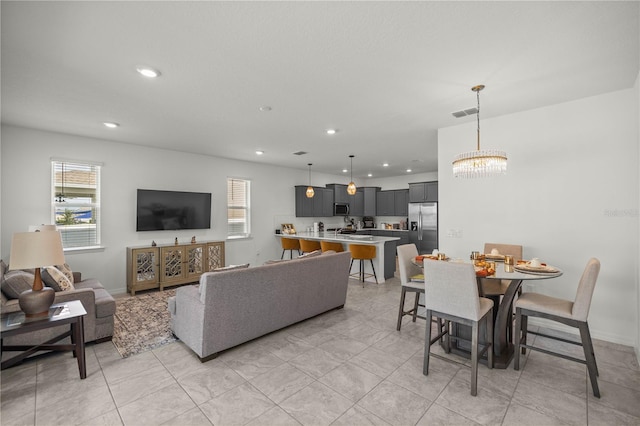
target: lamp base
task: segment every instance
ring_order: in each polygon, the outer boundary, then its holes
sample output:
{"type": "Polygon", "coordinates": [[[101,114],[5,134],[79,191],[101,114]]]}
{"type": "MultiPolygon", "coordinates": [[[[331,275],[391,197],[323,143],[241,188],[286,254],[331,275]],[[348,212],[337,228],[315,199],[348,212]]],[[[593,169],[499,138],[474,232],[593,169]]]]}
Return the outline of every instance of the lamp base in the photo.
{"type": "Polygon", "coordinates": [[[26,317],[33,317],[48,316],[49,308],[53,303],[55,298],[55,291],[51,288],[45,287],[41,290],[27,290],[21,293],[19,297],[19,305],[22,311],[25,313],[26,317]]]}

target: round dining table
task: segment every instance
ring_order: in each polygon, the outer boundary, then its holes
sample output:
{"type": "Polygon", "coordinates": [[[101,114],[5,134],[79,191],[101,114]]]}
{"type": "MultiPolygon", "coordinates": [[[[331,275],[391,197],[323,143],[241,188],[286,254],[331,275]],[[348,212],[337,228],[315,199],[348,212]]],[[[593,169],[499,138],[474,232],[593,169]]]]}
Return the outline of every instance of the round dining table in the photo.
{"type": "MultiPolygon", "coordinates": [[[[494,354],[494,368],[506,369],[514,356],[514,346],[512,341],[508,337],[509,323],[513,321],[513,302],[522,285],[523,281],[541,280],[555,278],[560,276],[564,273],[559,269],[553,266],[554,272],[534,271],[523,272],[514,267],[513,272],[506,272],[503,262],[496,262],[495,274],[490,276],[477,277],[478,288],[480,297],[484,296],[481,283],[481,279],[508,281],[508,285],[504,295],[502,296],[498,306],[493,308],[498,312],[494,316],[494,342],[493,346],[494,354]]],[[[463,325],[456,325],[454,334],[463,337],[470,337],[470,328],[463,325]]],[[[453,345],[452,351],[470,358],[470,351],[462,345],[453,345]]],[[[422,267],[422,261],[413,260],[413,263],[422,267]]],[[[425,259],[425,261],[439,261],[437,260],[425,259]]]]}

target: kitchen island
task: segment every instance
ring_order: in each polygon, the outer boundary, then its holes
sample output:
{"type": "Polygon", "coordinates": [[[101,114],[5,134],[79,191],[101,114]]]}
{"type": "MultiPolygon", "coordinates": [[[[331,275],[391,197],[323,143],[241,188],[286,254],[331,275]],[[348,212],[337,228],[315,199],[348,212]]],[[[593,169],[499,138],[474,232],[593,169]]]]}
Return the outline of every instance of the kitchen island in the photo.
{"type": "MultiPolygon", "coordinates": [[[[391,237],[351,234],[342,234],[330,231],[323,232],[304,232],[296,234],[276,234],[276,237],[283,238],[301,239],[321,241],[321,240],[342,243],[345,247],[347,251],[350,244],[376,245],[376,257],[373,261],[379,284],[385,282],[385,279],[393,277],[395,272],[396,244],[400,238],[396,237],[391,237]]],[[[351,273],[356,273],[360,270],[358,262],[354,262],[351,273]]],[[[365,262],[365,272],[372,273],[370,263],[365,262]]],[[[366,280],[375,282],[374,278],[371,277],[366,280]]]]}

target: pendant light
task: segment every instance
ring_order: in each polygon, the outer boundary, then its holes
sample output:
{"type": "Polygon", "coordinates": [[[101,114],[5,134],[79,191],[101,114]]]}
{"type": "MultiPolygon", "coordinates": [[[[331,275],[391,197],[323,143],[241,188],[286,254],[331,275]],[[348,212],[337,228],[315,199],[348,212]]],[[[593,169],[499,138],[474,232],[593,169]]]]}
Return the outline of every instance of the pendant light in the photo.
{"type": "Polygon", "coordinates": [[[313,198],[315,193],[313,188],[311,185],[311,169],[312,163],[308,163],[309,169],[309,185],[306,190],[306,197],[309,198],[313,198]]]}
{"type": "Polygon", "coordinates": [[[347,187],[347,193],[350,195],[355,195],[357,189],[355,184],[353,181],[353,161],[354,155],[348,155],[351,160],[351,170],[350,168],[351,176],[351,180],[347,187]]]}
{"type": "Polygon", "coordinates": [[[453,163],[453,171],[454,177],[472,178],[489,177],[505,174],[507,167],[507,157],[505,151],[495,150],[480,150],[480,109],[479,92],[485,88],[484,84],[472,87],[472,91],[476,92],[477,98],[477,147],[476,151],[465,152],[457,155],[454,159],[453,163]]]}

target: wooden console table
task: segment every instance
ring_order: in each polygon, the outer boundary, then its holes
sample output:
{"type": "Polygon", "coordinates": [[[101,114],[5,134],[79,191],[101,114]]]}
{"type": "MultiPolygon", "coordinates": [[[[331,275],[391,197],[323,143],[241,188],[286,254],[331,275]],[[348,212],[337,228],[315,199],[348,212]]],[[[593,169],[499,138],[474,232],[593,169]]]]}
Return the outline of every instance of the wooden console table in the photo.
{"type": "Polygon", "coordinates": [[[211,271],[216,268],[225,266],[225,250],[223,241],[210,241],[206,242],[179,244],[168,244],[155,246],[127,247],[127,289],[133,297],[136,291],[159,288],[161,290],[169,286],[197,282],[203,273],[211,271]]]}
{"type": "Polygon", "coordinates": [[[1,319],[1,336],[0,345],[2,352],[21,351],[22,353],[2,362],[0,368],[3,370],[19,363],[27,357],[39,351],[72,351],[77,360],[81,380],[86,378],[86,369],[84,335],[84,325],[83,318],[87,313],[79,299],[66,302],[52,305],[49,310],[49,315],[45,317],[27,318],[23,312],[17,312],[2,314],[1,319]],[[58,326],[70,323],[70,330],[41,344],[31,346],[27,345],[4,345],[4,338],[58,326]],[[54,344],[67,337],[71,337],[71,344],[54,344]]]}

